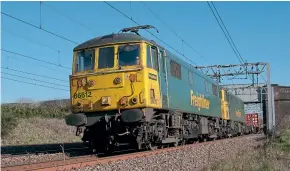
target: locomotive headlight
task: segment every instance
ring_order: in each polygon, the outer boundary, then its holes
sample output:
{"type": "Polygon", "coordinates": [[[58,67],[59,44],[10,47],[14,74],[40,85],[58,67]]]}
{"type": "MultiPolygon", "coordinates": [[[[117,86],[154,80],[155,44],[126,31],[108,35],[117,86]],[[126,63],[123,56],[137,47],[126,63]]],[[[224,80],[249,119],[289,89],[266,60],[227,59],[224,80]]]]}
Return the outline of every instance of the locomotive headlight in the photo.
{"type": "Polygon", "coordinates": [[[129,79],[131,82],[137,81],[136,80],[136,75],[134,74],[130,74],[129,79]]]}
{"type": "Polygon", "coordinates": [[[85,86],[87,82],[87,80],[88,79],[84,78],[80,81],[82,82],[82,86],[85,86]]]}
{"type": "Polygon", "coordinates": [[[80,87],[82,86],[82,82],[79,78],[77,81],[77,86],[80,87]]]}
{"type": "Polygon", "coordinates": [[[116,77],[114,80],[115,84],[120,84],[121,82],[121,78],[120,77],[116,77]]]}
{"type": "Polygon", "coordinates": [[[119,102],[121,106],[122,105],[127,105],[128,101],[128,98],[126,97],[122,97],[119,102]]]}
{"type": "Polygon", "coordinates": [[[77,80],[77,83],[78,87],[85,86],[87,83],[87,79],[85,78],[81,78],[77,80]]]}
{"type": "Polygon", "coordinates": [[[93,80],[89,80],[88,83],[88,85],[92,87],[93,86],[95,85],[95,81],[93,80]]]}
{"type": "Polygon", "coordinates": [[[101,104],[104,105],[111,105],[111,97],[109,96],[103,96],[101,99],[101,104]]]}
{"type": "Polygon", "coordinates": [[[133,97],[131,100],[132,104],[137,104],[137,100],[138,101],[136,97],[133,97]]]}

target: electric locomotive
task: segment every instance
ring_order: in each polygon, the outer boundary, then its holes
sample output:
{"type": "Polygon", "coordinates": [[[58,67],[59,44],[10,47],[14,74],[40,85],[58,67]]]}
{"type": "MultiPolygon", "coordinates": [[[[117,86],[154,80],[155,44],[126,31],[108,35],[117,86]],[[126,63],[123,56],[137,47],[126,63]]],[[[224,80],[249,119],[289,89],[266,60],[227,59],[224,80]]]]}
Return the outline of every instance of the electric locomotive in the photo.
{"type": "Polygon", "coordinates": [[[144,38],[137,32],[141,29],[149,29],[155,27],[148,25],[122,29],[120,33],[102,36],[87,41],[74,48],[74,52],[72,72],[70,76],[71,114],[65,118],[67,125],[77,127],[76,135],[83,134],[82,140],[97,152],[110,152],[122,146],[127,146],[139,149],[152,149],[166,145],[176,146],[195,139],[203,140],[221,138],[246,133],[244,106],[243,101],[228,92],[213,80],[153,41],[144,38]]]}

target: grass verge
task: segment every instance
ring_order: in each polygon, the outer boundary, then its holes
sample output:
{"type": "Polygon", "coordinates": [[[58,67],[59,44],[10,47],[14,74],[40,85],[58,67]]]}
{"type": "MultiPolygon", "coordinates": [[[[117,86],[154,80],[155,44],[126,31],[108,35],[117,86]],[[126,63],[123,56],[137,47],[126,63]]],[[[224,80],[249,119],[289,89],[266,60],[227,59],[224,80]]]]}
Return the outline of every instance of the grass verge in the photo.
{"type": "Polygon", "coordinates": [[[211,166],[209,170],[214,171],[225,171],[229,170],[234,171],[289,171],[290,169],[290,129],[288,128],[280,134],[270,139],[257,148],[253,149],[246,149],[240,150],[236,157],[229,160],[220,162],[215,164],[211,166]]]}
{"type": "Polygon", "coordinates": [[[10,134],[7,135],[3,138],[2,136],[2,145],[9,145],[32,144],[41,144],[52,143],[73,142],[81,142],[81,137],[79,137],[75,136],[75,127],[67,126],[64,121],[64,120],[54,118],[50,119],[46,118],[30,118],[28,119],[23,119],[19,120],[17,125],[10,134]]]}
{"type": "Polygon", "coordinates": [[[75,137],[75,127],[71,127],[66,125],[63,118],[70,113],[69,103],[48,103],[40,102],[42,103],[28,104],[1,104],[1,139],[2,145],[32,144],[44,143],[48,143],[71,142],[80,141],[80,137],[75,137]]]}

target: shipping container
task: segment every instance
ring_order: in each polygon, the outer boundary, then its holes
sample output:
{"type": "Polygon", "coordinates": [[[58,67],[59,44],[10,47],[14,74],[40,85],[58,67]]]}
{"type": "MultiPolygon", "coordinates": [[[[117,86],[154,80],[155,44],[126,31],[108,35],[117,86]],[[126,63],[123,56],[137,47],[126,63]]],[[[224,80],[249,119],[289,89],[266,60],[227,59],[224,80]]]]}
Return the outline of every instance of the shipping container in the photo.
{"type": "Polygon", "coordinates": [[[246,114],[246,124],[249,126],[260,127],[259,121],[259,117],[258,113],[249,113],[251,114],[246,114]]]}

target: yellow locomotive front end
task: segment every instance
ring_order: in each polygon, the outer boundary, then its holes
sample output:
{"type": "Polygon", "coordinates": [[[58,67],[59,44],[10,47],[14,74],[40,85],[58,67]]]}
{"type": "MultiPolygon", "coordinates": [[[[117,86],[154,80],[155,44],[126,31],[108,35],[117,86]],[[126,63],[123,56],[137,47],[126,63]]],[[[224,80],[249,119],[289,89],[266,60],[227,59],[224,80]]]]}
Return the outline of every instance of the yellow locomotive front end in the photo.
{"type": "Polygon", "coordinates": [[[158,61],[156,61],[158,54],[158,47],[151,42],[138,35],[132,34],[112,34],[90,40],[78,46],[74,49],[74,53],[72,74],[70,77],[70,86],[71,108],[72,114],[67,116],[65,119],[67,125],[73,126],[77,127],[76,135],[83,133],[82,140],[90,145],[94,149],[102,152],[111,150],[123,144],[127,145],[146,144],[147,140],[143,140],[142,136],[147,129],[148,122],[154,114],[153,109],[158,109],[162,108],[158,72],[158,61]]]}
{"type": "Polygon", "coordinates": [[[104,111],[108,111],[126,109],[152,107],[157,109],[160,105],[160,101],[156,94],[159,95],[159,89],[157,77],[157,71],[146,67],[146,44],[143,42],[125,42],[114,44],[101,46],[88,49],[80,49],[74,52],[73,73],[70,78],[71,94],[71,105],[73,113],[88,113],[104,111]],[[149,72],[151,75],[155,75],[155,80],[148,79],[149,72]]]}

